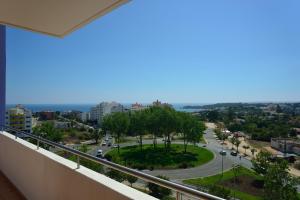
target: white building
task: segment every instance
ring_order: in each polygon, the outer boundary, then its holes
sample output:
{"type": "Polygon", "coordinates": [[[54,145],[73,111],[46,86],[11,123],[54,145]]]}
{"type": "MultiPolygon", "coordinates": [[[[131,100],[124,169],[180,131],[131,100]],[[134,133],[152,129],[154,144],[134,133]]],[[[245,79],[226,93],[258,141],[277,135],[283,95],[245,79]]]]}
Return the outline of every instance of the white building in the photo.
{"type": "Polygon", "coordinates": [[[82,113],[81,114],[81,120],[82,122],[86,122],[86,121],[90,120],[90,113],[88,112],[84,112],[82,113]]]}
{"type": "Polygon", "coordinates": [[[6,116],[5,121],[6,126],[22,131],[29,132],[27,133],[32,133],[32,112],[21,105],[17,105],[16,107],[8,109],[6,112],[6,116]]]}
{"type": "Polygon", "coordinates": [[[112,113],[118,112],[122,112],[124,111],[124,107],[120,104],[115,102],[103,102],[91,108],[90,113],[90,119],[96,121],[100,124],[102,121],[104,116],[105,116],[112,113]]]}

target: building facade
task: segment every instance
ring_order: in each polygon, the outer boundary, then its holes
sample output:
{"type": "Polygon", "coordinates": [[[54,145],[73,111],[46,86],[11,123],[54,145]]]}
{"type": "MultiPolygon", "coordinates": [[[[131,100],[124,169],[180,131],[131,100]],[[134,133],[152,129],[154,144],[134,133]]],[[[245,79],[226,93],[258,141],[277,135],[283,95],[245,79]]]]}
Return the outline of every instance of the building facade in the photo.
{"type": "Polygon", "coordinates": [[[300,141],[295,140],[288,138],[271,138],[271,147],[277,150],[278,150],[283,153],[288,153],[300,155],[300,141]]]}
{"type": "Polygon", "coordinates": [[[133,111],[139,111],[145,109],[146,107],[141,104],[137,103],[133,104],[132,103],[130,110],[133,111]]]}
{"type": "Polygon", "coordinates": [[[90,120],[90,113],[88,112],[83,112],[81,115],[81,121],[84,122],[88,122],[86,121],[90,120]]]}
{"type": "Polygon", "coordinates": [[[105,116],[112,113],[118,112],[122,112],[124,111],[124,107],[120,104],[116,102],[103,102],[91,108],[90,113],[90,119],[94,121],[97,121],[98,124],[101,124],[102,121],[105,116]]]}
{"type": "Polygon", "coordinates": [[[16,107],[8,109],[6,112],[5,123],[6,126],[22,131],[29,132],[27,133],[32,133],[32,112],[21,105],[17,105],[16,107]]]}

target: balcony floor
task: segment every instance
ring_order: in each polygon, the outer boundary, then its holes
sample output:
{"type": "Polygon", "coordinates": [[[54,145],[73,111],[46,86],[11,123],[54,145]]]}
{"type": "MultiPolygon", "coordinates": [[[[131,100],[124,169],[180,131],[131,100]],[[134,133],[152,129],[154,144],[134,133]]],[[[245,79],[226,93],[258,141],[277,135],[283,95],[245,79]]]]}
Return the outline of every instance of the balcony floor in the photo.
{"type": "Polygon", "coordinates": [[[1,171],[0,172],[0,200],[25,200],[25,198],[23,196],[9,180],[5,177],[1,171]]]}

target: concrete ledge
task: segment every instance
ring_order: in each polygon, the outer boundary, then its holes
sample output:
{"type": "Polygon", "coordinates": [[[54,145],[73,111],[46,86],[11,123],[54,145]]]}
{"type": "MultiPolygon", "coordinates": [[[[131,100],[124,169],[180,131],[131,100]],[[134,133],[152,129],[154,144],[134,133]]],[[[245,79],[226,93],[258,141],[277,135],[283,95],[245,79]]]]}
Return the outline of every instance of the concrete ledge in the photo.
{"type": "Polygon", "coordinates": [[[154,200],[155,198],[127,186],[82,166],[76,170],[77,164],[73,162],[41,148],[38,151],[36,146],[26,141],[19,138],[17,139],[12,135],[6,132],[0,132],[0,169],[27,199],[35,200],[70,199],[75,200],[80,199],[97,200],[101,199],[118,200],[126,200],[130,199],[143,200],[154,200]]]}

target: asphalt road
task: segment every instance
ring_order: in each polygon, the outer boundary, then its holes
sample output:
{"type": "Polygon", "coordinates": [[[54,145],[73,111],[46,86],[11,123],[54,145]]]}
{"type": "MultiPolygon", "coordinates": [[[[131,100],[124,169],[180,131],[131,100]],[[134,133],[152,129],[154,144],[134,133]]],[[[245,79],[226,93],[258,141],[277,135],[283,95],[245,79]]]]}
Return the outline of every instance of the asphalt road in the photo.
{"type": "MultiPolygon", "coordinates": [[[[168,176],[171,180],[176,181],[176,180],[180,182],[180,180],[201,177],[211,176],[222,172],[222,157],[219,152],[223,149],[219,141],[218,142],[214,136],[213,129],[208,128],[205,132],[204,137],[208,143],[205,147],[210,150],[214,153],[214,159],[208,163],[197,167],[185,169],[163,170],[154,170],[152,171],[148,170],[144,170],[144,172],[155,176],[160,175],[168,176]]],[[[251,162],[243,157],[235,156],[230,155],[231,150],[227,149],[223,150],[227,152],[227,156],[223,156],[223,171],[226,171],[232,168],[233,164],[239,164],[247,168],[251,168],[251,162]]],[[[102,147],[103,139],[99,145],[88,152],[90,154],[96,156],[98,150],[102,148],[103,154],[104,154],[111,150],[112,146],[110,148],[106,145],[102,147]]],[[[124,143],[120,144],[120,147],[130,146],[138,144],[133,142],[124,143]]],[[[152,140],[144,140],[142,144],[152,144],[152,140]]],[[[114,143],[113,139],[109,139],[106,143],[111,142],[113,145],[114,143]]],[[[158,143],[163,143],[162,139],[158,139],[158,143]]],[[[174,143],[182,144],[182,142],[175,142],[174,140],[173,144],[174,143]]],[[[200,142],[199,146],[204,146],[200,142]]],[[[105,137],[104,138],[108,137],[109,135],[105,137]]]]}
{"type": "MultiPolygon", "coordinates": [[[[164,175],[168,177],[174,181],[179,181],[185,179],[189,179],[199,177],[205,177],[214,175],[218,174],[222,172],[222,157],[219,153],[222,149],[222,145],[218,142],[214,136],[214,133],[212,129],[206,129],[204,137],[208,143],[205,147],[213,152],[215,156],[213,160],[203,165],[197,167],[185,169],[163,170],[144,171],[147,173],[155,176],[160,175],[164,175]]],[[[223,156],[223,171],[227,171],[227,170],[231,169],[234,164],[239,164],[250,169],[252,165],[251,162],[243,157],[235,156],[231,156],[230,153],[231,152],[228,148],[223,150],[227,152],[227,156],[223,156]]],[[[204,144],[198,144],[201,146],[204,144]]]]}

